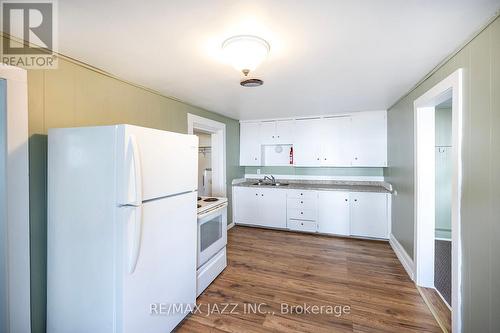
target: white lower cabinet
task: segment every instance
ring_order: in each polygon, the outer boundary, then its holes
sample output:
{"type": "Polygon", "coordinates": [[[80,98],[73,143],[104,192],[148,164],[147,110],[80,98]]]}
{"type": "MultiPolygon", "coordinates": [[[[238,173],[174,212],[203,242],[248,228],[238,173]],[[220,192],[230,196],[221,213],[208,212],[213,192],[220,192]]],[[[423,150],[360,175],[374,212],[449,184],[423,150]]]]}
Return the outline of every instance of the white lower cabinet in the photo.
{"type": "Polygon", "coordinates": [[[325,191],[320,191],[318,197],[318,232],[323,233],[350,236],[350,211],[349,192],[325,191]]]}
{"type": "Polygon", "coordinates": [[[236,223],[278,228],[286,228],[286,190],[267,189],[244,187],[234,187],[233,194],[234,219],[236,223]]]}
{"type": "Polygon", "coordinates": [[[276,228],[307,232],[315,232],[338,235],[388,239],[388,202],[389,198],[387,193],[302,190],[267,188],[245,187],[234,186],[233,191],[234,223],[276,228]]]}
{"type": "Polygon", "coordinates": [[[388,214],[387,209],[388,205],[388,194],[384,193],[360,192],[350,192],[350,234],[353,236],[380,238],[388,238],[388,214]]]}

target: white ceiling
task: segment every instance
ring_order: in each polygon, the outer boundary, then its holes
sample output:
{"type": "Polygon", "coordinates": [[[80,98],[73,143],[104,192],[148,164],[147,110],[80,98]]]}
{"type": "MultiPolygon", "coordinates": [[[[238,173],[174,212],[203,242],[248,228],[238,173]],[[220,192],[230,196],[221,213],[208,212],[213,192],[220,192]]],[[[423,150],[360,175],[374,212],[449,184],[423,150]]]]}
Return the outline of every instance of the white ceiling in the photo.
{"type": "Polygon", "coordinates": [[[133,1],[127,0],[59,0],[59,52],[102,69],[122,78],[206,109],[238,119],[250,119],[322,114],[388,108],[435,66],[488,21],[500,7],[500,0],[331,0],[293,1],[267,0],[263,1],[209,0],[172,1],[164,0],[133,1]],[[266,82],[263,86],[256,88],[244,88],[239,85],[240,74],[230,66],[220,61],[220,45],[225,38],[238,34],[255,34],[269,41],[272,47],[269,57],[254,73],[266,82]]]}

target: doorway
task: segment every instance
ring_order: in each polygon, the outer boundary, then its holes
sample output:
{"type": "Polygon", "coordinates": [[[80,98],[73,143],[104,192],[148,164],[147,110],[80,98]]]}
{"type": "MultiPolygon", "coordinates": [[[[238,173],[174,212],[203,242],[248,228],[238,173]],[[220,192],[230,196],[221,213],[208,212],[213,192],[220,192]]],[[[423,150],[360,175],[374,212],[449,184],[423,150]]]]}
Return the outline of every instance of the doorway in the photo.
{"type": "Polygon", "coordinates": [[[198,195],[207,197],[212,196],[212,160],[211,162],[212,154],[211,152],[212,148],[212,134],[196,130],[192,133],[199,138],[198,159],[198,195]]]}
{"type": "Polygon", "coordinates": [[[198,178],[198,193],[202,196],[207,196],[226,197],[227,192],[226,187],[226,128],[224,123],[219,122],[188,113],[188,134],[198,135],[199,139],[199,153],[198,178]]]}
{"type": "Polygon", "coordinates": [[[415,281],[418,286],[435,289],[446,303],[451,305],[452,330],[460,333],[461,325],[461,251],[460,234],[461,164],[463,90],[463,70],[459,69],[414,101],[415,131],[415,234],[414,244],[415,262],[415,281]]]}

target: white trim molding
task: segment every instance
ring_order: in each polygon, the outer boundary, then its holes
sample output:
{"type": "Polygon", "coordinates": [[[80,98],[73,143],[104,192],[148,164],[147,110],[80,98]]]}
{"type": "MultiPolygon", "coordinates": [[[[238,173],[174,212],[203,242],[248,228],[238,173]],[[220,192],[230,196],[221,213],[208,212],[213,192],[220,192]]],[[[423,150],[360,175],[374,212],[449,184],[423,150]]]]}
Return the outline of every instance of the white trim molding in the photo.
{"type": "Polygon", "coordinates": [[[188,134],[193,134],[195,129],[211,134],[212,142],[212,162],[211,160],[212,167],[215,172],[212,173],[212,196],[227,197],[226,170],[226,124],[188,113],[187,115],[188,127],[188,134]]]}
{"type": "Polygon", "coordinates": [[[30,249],[29,226],[29,180],[28,145],[28,108],[27,85],[27,72],[23,69],[1,64],[0,69],[0,79],[6,80],[6,88],[4,104],[5,114],[0,115],[0,127],[4,127],[0,132],[3,137],[1,141],[5,144],[4,148],[5,168],[0,176],[6,178],[1,181],[5,198],[1,194],[0,225],[0,245],[1,265],[0,271],[1,277],[0,296],[0,331],[27,333],[31,331],[30,312],[30,249]]]}
{"type": "Polygon", "coordinates": [[[233,222],[227,225],[227,230],[229,230],[235,226],[235,223],[233,222]]]}
{"type": "Polygon", "coordinates": [[[463,83],[464,69],[458,69],[414,101],[414,115],[415,187],[414,197],[415,201],[414,232],[415,281],[418,286],[434,287],[434,257],[435,225],[434,202],[435,190],[434,175],[435,171],[434,156],[434,140],[429,140],[434,137],[434,107],[450,98],[452,99],[452,196],[451,200],[452,268],[452,331],[459,333],[462,328],[462,277],[461,221],[462,163],[462,138],[463,132],[462,121],[464,105],[463,96],[463,83]]]}
{"type": "Polygon", "coordinates": [[[392,248],[402,265],[405,269],[409,276],[411,280],[414,280],[415,274],[415,267],[413,259],[411,258],[403,247],[395,237],[392,233],[391,233],[389,237],[389,242],[392,248]]]}

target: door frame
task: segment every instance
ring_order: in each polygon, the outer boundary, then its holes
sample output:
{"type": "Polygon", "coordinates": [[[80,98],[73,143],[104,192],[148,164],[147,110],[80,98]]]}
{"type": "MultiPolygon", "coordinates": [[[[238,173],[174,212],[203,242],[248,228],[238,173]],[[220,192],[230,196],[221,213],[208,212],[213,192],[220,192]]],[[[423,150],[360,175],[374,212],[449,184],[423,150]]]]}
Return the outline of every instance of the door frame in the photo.
{"type": "Polygon", "coordinates": [[[4,327],[0,327],[0,331],[6,328],[8,332],[31,332],[31,321],[30,310],[31,306],[30,293],[30,246],[29,223],[29,168],[28,145],[28,113],[27,74],[26,70],[17,67],[1,64],[0,69],[0,79],[6,80],[5,122],[5,139],[6,143],[5,150],[6,155],[5,172],[6,179],[5,186],[6,197],[5,202],[5,213],[0,218],[0,227],[4,233],[4,238],[0,242],[5,245],[0,252],[3,257],[1,261],[5,269],[3,279],[5,283],[0,288],[5,295],[6,304],[0,304],[0,309],[6,317],[4,327]]]}
{"type": "Polygon", "coordinates": [[[187,114],[188,128],[188,134],[193,134],[195,130],[200,130],[211,134],[212,142],[212,157],[211,162],[213,171],[212,174],[212,192],[213,196],[226,197],[227,195],[226,176],[226,125],[223,123],[189,113],[187,114]]]}
{"type": "Polygon", "coordinates": [[[464,69],[458,69],[414,101],[414,176],[415,184],[414,201],[415,207],[414,226],[415,281],[418,286],[434,288],[434,251],[435,227],[435,106],[452,97],[452,198],[451,202],[452,218],[452,326],[454,332],[461,332],[461,270],[462,260],[460,216],[461,206],[462,176],[462,138],[463,128],[462,123],[464,103],[463,86],[464,69]]]}

